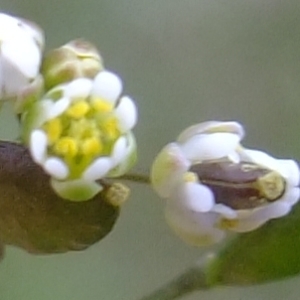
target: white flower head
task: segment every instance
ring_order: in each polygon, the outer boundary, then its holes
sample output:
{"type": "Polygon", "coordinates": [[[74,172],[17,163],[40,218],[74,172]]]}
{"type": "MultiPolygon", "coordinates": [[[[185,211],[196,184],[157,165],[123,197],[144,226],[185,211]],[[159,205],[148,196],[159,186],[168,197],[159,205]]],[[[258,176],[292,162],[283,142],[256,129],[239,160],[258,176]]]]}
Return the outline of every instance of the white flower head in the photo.
{"type": "Polygon", "coordinates": [[[226,231],[245,232],[253,230],[261,226],[271,219],[282,217],[289,213],[292,207],[299,199],[300,194],[299,187],[299,168],[296,162],[292,160],[276,159],[261,151],[242,148],[240,142],[245,134],[243,128],[238,122],[217,122],[213,121],[194,125],[181,133],[176,143],[168,144],[157,156],[152,166],[151,175],[152,186],[161,197],[166,198],[166,218],[168,223],[179,236],[187,242],[196,245],[206,245],[218,242],[224,237],[226,231]]]}
{"type": "Polygon", "coordinates": [[[41,61],[44,42],[43,32],[38,26],[31,22],[2,13],[0,13],[0,100],[19,97],[22,92],[25,89],[38,77],[41,61]]]}
{"type": "Polygon", "coordinates": [[[94,79],[82,78],[76,79],[68,83],[59,85],[49,91],[42,100],[37,102],[23,115],[24,121],[24,139],[28,143],[33,160],[42,166],[46,173],[51,176],[52,187],[64,198],[78,201],[87,200],[96,194],[102,189],[96,181],[105,177],[115,177],[124,174],[133,165],[136,150],[134,137],[131,131],[137,120],[137,109],[132,99],[126,96],[121,96],[122,88],[122,82],[118,76],[110,72],[103,70],[94,79]]]}

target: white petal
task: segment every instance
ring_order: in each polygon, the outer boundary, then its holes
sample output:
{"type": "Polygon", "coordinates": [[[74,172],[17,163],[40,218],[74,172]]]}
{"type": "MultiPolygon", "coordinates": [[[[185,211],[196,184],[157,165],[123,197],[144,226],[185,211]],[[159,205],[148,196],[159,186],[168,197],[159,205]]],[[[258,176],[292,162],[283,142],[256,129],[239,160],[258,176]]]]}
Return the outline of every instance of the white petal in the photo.
{"type": "MultiPolygon", "coordinates": [[[[125,152],[126,150],[126,154],[118,164],[119,165],[115,166],[112,170],[111,169],[107,175],[108,178],[118,177],[126,173],[136,162],[137,157],[136,152],[136,144],[135,139],[132,133],[130,133],[126,135],[126,142],[127,146],[125,152]]],[[[116,153],[115,156],[117,156],[116,153]]]]}
{"type": "Polygon", "coordinates": [[[46,121],[48,116],[49,110],[50,112],[53,106],[53,101],[48,99],[44,99],[46,100],[42,100],[35,103],[32,110],[29,112],[35,114],[33,117],[32,123],[32,127],[34,128],[38,128],[43,125],[46,121]]]}
{"type": "Polygon", "coordinates": [[[57,179],[61,179],[60,180],[64,179],[68,176],[69,172],[67,165],[60,159],[55,157],[51,157],[46,160],[43,166],[46,172],[51,176],[57,179]]]}
{"type": "Polygon", "coordinates": [[[230,155],[232,158],[232,154],[238,146],[239,141],[239,137],[237,134],[227,133],[214,133],[212,134],[202,134],[194,136],[183,144],[182,145],[182,150],[185,154],[187,158],[193,162],[197,162],[207,160],[212,160],[221,158],[230,155]]]}
{"type": "Polygon", "coordinates": [[[218,214],[209,212],[210,213],[193,212],[188,209],[184,206],[176,199],[171,198],[167,200],[167,204],[165,212],[166,220],[169,225],[179,237],[187,243],[196,246],[205,246],[209,245],[214,244],[221,241],[225,236],[224,231],[219,229],[215,226],[219,219],[218,214]]]}
{"type": "Polygon", "coordinates": [[[84,171],[83,175],[83,179],[91,181],[96,180],[97,180],[104,177],[112,167],[112,162],[110,158],[102,157],[97,159],[84,171]]]}
{"type": "Polygon", "coordinates": [[[74,80],[69,84],[64,87],[64,97],[69,98],[79,97],[86,98],[89,96],[92,88],[93,83],[92,80],[85,78],[79,78],[74,80]]]}
{"type": "Polygon", "coordinates": [[[237,218],[237,211],[223,204],[215,204],[211,211],[221,214],[222,216],[223,217],[227,219],[233,219],[237,218]]]}
{"type": "Polygon", "coordinates": [[[190,166],[190,162],[188,161],[178,145],[175,143],[171,143],[164,147],[155,159],[152,165],[150,176],[151,176],[151,183],[155,191],[162,197],[169,197],[173,189],[178,183],[178,181],[181,182],[183,174],[188,170],[190,166]]]}
{"type": "Polygon", "coordinates": [[[242,159],[243,161],[250,162],[260,165],[267,168],[271,170],[275,170],[277,171],[279,167],[278,160],[274,158],[266,153],[262,151],[255,150],[249,149],[242,149],[240,155],[241,153],[242,159]]]}
{"type": "Polygon", "coordinates": [[[214,196],[212,192],[207,186],[200,184],[196,182],[189,182],[182,184],[180,188],[174,192],[178,193],[177,197],[181,197],[182,199],[182,203],[185,203],[187,209],[188,209],[195,212],[206,212],[210,211],[213,207],[215,203],[214,198],[214,196]]]}
{"type": "Polygon", "coordinates": [[[234,231],[239,232],[245,232],[254,230],[261,226],[271,219],[278,218],[282,217],[289,213],[291,209],[291,205],[286,202],[278,201],[258,209],[253,210],[247,217],[243,217],[243,213],[241,212],[238,213],[238,217],[239,221],[236,227],[230,229],[234,231]]]}
{"type": "Polygon", "coordinates": [[[94,82],[92,93],[93,95],[98,96],[112,102],[114,104],[119,97],[122,91],[122,82],[118,76],[113,73],[106,71],[102,71],[95,77],[94,82]]]}
{"type": "Polygon", "coordinates": [[[280,201],[290,203],[288,204],[293,205],[295,204],[299,201],[300,195],[300,191],[299,187],[295,187],[287,186],[286,190],[283,196],[278,200],[276,201],[280,201]]]}
{"type": "Polygon", "coordinates": [[[228,155],[228,159],[235,164],[236,164],[240,163],[241,159],[240,155],[236,152],[233,152],[228,155]]]}
{"type": "Polygon", "coordinates": [[[115,142],[112,153],[111,157],[113,166],[115,166],[121,162],[127,155],[128,153],[127,148],[128,148],[127,144],[127,140],[126,137],[122,136],[115,142]]]}
{"type": "Polygon", "coordinates": [[[289,213],[291,209],[291,204],[287,202],[278,201],[271,204],[263,210],[261,211],[261,215],[263,215],[267,217],[267,220],[278,218],[282,217],[289,213]]]}
{"type": "Polygon", "coordinates": [[[117,106],[115,110],[115,114],[118,118],[121,129],[122,132],[126,132],[134,127],[137,121],[137,109],[134,102],[130,98],[125,96],[121,98],[119,105],[117,106]]]}
{"type": "Polygon", "coordinates": [[[18,18],[2,13],[0,13],[0,42],[2,42],[2,41],[14,38],[16,36],[20,35],[20,28],[18,27],[18,23],[20,22],[18,18]]]}
{"type": "Polygon", "coordinates": [[[55,102],[54,102],[51,108],[48,112],[47,115],[46,120],[49,120],[55,118],[60,115],[69,107],[70,103],[70,99],[66,98],[63,98],[59,100],[55,102]]]}
{"type": "Polygon", "coordinates": [[[293,160],[286,160],[280,159],[278,160],[279,168],[279,172],[287,181],[291,186],[299,186],[300,178],[300,174],[299,165],[293,160]]]}
{"type": "Polygon", "coordinates": [[[0,42],[7,40],[16,39],[20,39],[20,37],[27,37],[27,38],[37,42],[42,49],[44,42],[44,38],[43,31],[37,25],[30,21],[5,14],[1,13],[0,16],[0,42]]]}
{"type": "Polygon", "coordinates": [[[25,34],[37,43],[40,49],[43,49],[45,43],[44,34],[43,30],[36,24],[30,21],[23,19],[19,19],[20,23],[21,21],[21,26],[17,26],[22,29],[23,33],[24,34],[25,34]]]}
{"type": "Polygon", "coordinates": [[[53,188],[59,196],[65,199],[73,201],[84,201],[88,200],[92,198],[102,190],[103,188],[101,185],[93,181],[89,181],[81,179],[76,180],[64,181],[58,181],[52,178],[51,183],[51,184],[53,188]]]}
{"type": "Polygon", "coordinates": [[[9,61],[15,67],[16,71],[20,72],[23,76],[27,78],[28,80],[37,76],[41,60],[41,54],[37,44],[32,40],[26,37],[19,37],[19,39],[15,39],[3,42],[1,46],[1,53],[5,60],[9,61]]]}
{"type": "Polygon", "coordinates": [[[177,140],[178,142],[183,143],[185,142],[191,138],[196,135],[202,134],[215,133],[219,132],[220,133],[231,133],[236,134],[239,136],[239,140],[241,140],[244,136],[244,131],[243,127],[239,123],[231,121],[230,122],[208,121],[209,122],[205,122],[194,125],[188,128],[182,132],[179,136],[177,140]]]}
{"type": "Polygon", "coordinates": [[[278,172],[286,179],[288,183],[294,186],[298,186],[300,179],[300,173],[298,164],[294,160],[289,160],[277,159],[273,157],[262,151],[255,150],[249,149],[243,149],[240,154],[241,154],[243,160],[252,162],[278,172]]]}
{"type": "Polygon", "coordinates": [[[34,161],[39,164],[43,163],[43,160],[44,162],[46,156],[47,138],[46,134],[41,130],[35,130],[31,133],[30,140],[30,147],[29,145],[30,152],[34,161]]]}
{"type": "Polygon", "coordinates": [[[28,79],[23,73],[18,70],[18,66],[17,66],[4,56],[2,55],[0,56],[1,64],[1,70],[2,74],[1,89],[5,97],[14,97],[18,95],[21,91],[24,87],[25,88],[28,83],[28,79]]]}

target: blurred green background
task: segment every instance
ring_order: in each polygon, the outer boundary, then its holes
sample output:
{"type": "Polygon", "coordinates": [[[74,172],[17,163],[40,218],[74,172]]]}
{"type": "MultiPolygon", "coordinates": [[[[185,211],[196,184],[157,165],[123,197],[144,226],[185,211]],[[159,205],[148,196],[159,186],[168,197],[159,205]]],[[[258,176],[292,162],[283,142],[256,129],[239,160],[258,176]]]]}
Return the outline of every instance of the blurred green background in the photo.
{"type": "MultiPolygon", "coordinates": [[[[123,78],[126,92],[137,101],[139,109],[139,123],[135,131],[139,148],[139,162],[135,170],[146,173],[153,159],[162,146],[175,138],[181,130],[192,124],[212,119],[219,120],[238,120],[246,126],[247,134],[244,144],[250,147],[266,150],[275,156],[299,159],[300,153],[299,131],[300,91],[300,17],[300,0],[265,0],[223,1],[205,0],[166,0],[154,1],[132,0],[59,0],[1,0],[1,10],[35,21],[45,29],[47,49],[56,47],[74,38],[83,37],[95,43],[102,53],[107,68],[118,73],[123,78]]],[[[137,300],[173,278],[200,257],[202,251],[185,245],[171,233],[164,222],[162,201],[146,186],[132,185],[132,197],[125,206],[113,232],[102,241],[84,252],[45,256],[30,255],[20,249],[8,247],[5,258],[0,264],[0,300],[7,300],[100,300],[137,300]]],[[[299,278],[293,279],[261,286],[242,288],[222,288],[190,295],[184,299],[218,300],[223,299],[242,300],[269,300],[294,299],[299,299],[299,278]]],[[[17,126],[9,114],[2,113],[0,125],[1,139],[14,139],[17,135],[17,126]]]]}

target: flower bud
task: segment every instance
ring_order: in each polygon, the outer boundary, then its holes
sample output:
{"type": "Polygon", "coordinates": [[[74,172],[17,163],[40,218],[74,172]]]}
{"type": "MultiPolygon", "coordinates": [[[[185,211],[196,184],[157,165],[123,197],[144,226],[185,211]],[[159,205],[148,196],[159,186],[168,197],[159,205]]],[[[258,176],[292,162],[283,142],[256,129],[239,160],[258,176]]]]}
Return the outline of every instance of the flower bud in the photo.
{"type": "Polygon", "coordinates": [[[26,20],[10,16],[6,14],[0,13],[0,74],[0,100],[15,99],[21,96],[22,92],[34,82],[39,75],[39,71],[41,62],[44,39],[42,30],[36,25],[26,20]]]}
{"type": "Polygon", "coordinates": [[[95,46],[85,40],[79,39],[70,42],[60,47],[49,52],[43,60],[42,71],[45,81],[45,88],[48,90],[57,85],[68,82],[80,77],[89,78],[94,78],[99,71],[103,70],[103,64],[101,56],[95,46]]]}
{"type": "Polygon", "coordinates": [[[247,149],[242,147],[240,142],[244,135],[243,127],[235,122],[205,122],[191,127],[184,131],[179,137],[176,143],[171,143],[164,148],[154,161],[151,172],[151,178],[152,186],[160,196],[167,199],[166,210],[167,222],[180,237],[187,242],[196,245],[204,245],[211,244],[221,241],[225,236],[225,231],[245,232],[253,230],[265,224],[268,220],[281,217],[289,213],[292,207],[299,199],[299,167],[295,161],[289,160],[276,159],[261,151],[247,149]]]}

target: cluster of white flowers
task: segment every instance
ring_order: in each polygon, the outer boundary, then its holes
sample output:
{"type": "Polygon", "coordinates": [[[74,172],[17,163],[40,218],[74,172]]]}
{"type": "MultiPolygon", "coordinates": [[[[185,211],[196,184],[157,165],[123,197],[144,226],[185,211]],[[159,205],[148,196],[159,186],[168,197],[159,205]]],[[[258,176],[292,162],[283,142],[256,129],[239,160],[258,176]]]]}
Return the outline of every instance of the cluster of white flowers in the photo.
{"type": "Polygon", "coordinates": [[[0,100],[4,100],[17,97],[38,78],[42,56],[42,52],[44,44],[44,38],[42,30],[38,26],[31,22],[2,13],[0,13],[0,100]]]}
{"type": "Polygon", "coordinates": [[[247,149],[242,147],[240,142],[244,135],[243,127],[239,123],[233,122],[221,122],[211,121],[192,126],[180,134],[176,143],[169,143],[159,154],[152,165],[151,178],[153,187],[160,196],[167,199],[166,208],[166,218],[168,223],[179,236],[187,242],[196,245],[208,245],[221,241],[225,235],[225,231],[245,232],[253,230],[267,222],[268,220],[281,217],[287,214],[299,199],[299,168],[296,162],[291,160],[276,159],[261,151],[247,149]]]}
{"type": "Polygon", "coordinates": [[[125,173],[132,165],[135,159],[136,146],[134,137],[131,131],[137,120],[137,111],[134,102],[127,96],[121,96],[122,88],[122,83],[118,76],[108,71],[102,71],[93,79],[79,78],[67,83],[59,85],[47,92],[41,100],[36,102],[27,112],[23,114],[24,134],[34,161],[42,166],[46,173],[51,176],[51,183],[54,189],[61,197],[76,201],[89,200],[102,189],[102,184],[95,182],[102,178],[119,176],[125,173]]]}
{"type": "Polygon", "coordinates": [[[63,198],[75,201],[84,201],[92,198],[104,188],[99,180],[109,177],[118,177],[125,173],[135,163],[136,153],[135,138],[131,131],[137,120],[137,109],[132,99],[126,96],[121,96],[122,88],[122,82],[118,76],[104,69],[101,57],[95,46],[85,40],[75,40],[59,48],[52,50],[43,58],[44,37],[42,30],[31,22],[15,17],[0,12],[0,100],[13,100],[15,112],[21,117],[22,127],[22,137],[30,152],[35,163],[39,164],[50,177],[53,189],[63,198]]]}
{"type": "MultiPolygon", "coordinates": [[[[22,137],[30,152],[35,163],[39,164],[49,176],[53,189],[63,198],[75,201],[84,201],[92,198],[103,189],[101,179],[120,176],[127,172],[135,161],[136,154],[135,138],[131,131],[137,122],[137,109],[131,97],[121,95],[123,86],[120,77],[104,69],[101,57],[97,49],[91,44],[82,40],[75,40],[51,52],[43,58],[44,37],[42,30],[34,24],[25,20],[0,13],[0,100],[14,99],[15,112],[21,116],[23,133],[22,137]]],[[[179,135],[177,142],[168,144],[159,154],[152,165],[151,180],[153,187],[161,197],[166,198],[166,217],[169,224],[182,239],[196,245],[202,245],[216,243],[224,237],[226,231],[245,232],[255,229],[272,219],[281,217],[287,214],[299,199],[299,167],[295,161],[276,159],[261,151],[246,149],[240,143],[244,135],[244,128],[237,122],[221,122],[211,121],[192,126],[179,135]]]]}

